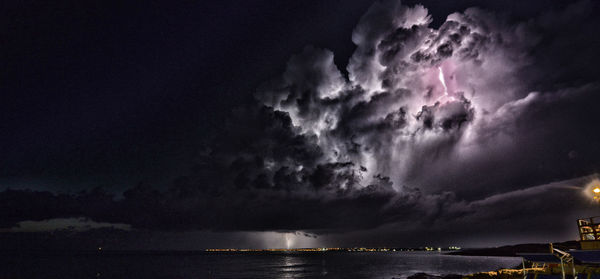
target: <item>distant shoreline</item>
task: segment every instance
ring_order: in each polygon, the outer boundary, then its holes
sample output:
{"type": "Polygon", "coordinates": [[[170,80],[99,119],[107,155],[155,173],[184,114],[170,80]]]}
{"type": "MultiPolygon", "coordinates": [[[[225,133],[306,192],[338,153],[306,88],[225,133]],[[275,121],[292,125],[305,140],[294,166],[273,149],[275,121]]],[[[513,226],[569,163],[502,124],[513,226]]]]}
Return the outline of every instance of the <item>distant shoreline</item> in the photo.
{"type": "MultiPolygon", "coordinates": [[[[362,247],[342,248],[303,248],[281,249],[214,249],[192,250],[117,250],[109,249],[87,250],[69,250],[71,249],[60,250],[46,249],[0,250],[0,255],[15,254],[64,255],[111,255],[144,254],[149,255],[172,254],[189,254],[222,253],[264,253],[309,252],[321,253],[326,252],[336,252],[340,253],[349,252],[419,252],[442,253],[446,255],[467,256],[494,256],[517,257],[517,253],[544,253],[549,251],[549,243],[531,243],[488,248],[467,248],[459,250],[432,250],[428,247],[422,248],[401,248],[397,247],[393,248],[362,247]]],[[[567,242],[553,243],[554,247],[562,250],[579,249],[579,243],[576,241],[565,241],[567,242]]]]}
{"type": "MultiPolygon", "coordinates": [[[[466,249],[458,251],[446,253],[450,255],[467,256],[497,256],[514,257],[518,257],[517,253],[548,253],[550,248],[549,247],[549,243],[532,243],[528,244],[509,245],[499,247],[489,248],[478,248],[466,249]]],[[[565,242],[553,243],[554,247],[563,250],[580,249],[578,241],[567,241],[565,242]]]]}

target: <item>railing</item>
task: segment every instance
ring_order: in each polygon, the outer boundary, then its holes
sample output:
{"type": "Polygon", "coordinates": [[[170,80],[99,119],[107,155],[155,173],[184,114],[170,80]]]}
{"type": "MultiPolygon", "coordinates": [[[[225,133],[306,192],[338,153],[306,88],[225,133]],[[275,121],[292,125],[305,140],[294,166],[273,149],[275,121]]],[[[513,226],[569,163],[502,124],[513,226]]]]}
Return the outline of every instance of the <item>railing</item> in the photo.
{"type": "Polygon", "coordinates": [[[569,264],[569,262],[572,268],[573,278],[573,279],[577,279],[577,273],[575,267],[574,258],[568,253],[558,249],[552,247],[551,245],[553,254],[555,254],[561,261],[561,265],[562,279],[565,279],[566,275],[565,274],[565,264],[569,264]]]}

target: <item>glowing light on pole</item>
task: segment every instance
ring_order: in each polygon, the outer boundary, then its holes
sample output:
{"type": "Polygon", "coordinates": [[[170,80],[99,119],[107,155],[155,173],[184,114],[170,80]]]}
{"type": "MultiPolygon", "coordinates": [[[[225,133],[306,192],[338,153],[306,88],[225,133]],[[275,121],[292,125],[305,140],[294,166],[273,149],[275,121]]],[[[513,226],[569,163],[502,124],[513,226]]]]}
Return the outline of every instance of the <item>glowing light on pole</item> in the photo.
{"type": "Polygon", "coordinates": [[[592,191],[594,196],[593,197],[594,200],[596,201],[600,201],[600,187],[597,186],[592,189],[592,191]]]}

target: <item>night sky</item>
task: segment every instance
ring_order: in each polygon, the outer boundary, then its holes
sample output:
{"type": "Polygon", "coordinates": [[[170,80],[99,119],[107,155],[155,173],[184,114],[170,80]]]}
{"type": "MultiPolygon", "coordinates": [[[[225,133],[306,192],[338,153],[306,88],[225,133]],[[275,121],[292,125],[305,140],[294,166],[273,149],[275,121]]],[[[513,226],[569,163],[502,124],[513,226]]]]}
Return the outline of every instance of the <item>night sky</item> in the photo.
{"type": "Polygon", "coordinates": [[[590,1],[312,1],[74,1],[54,3],[39,1],[9,1],[0,8],[0,93],[0,243],[7,248],[132,249],[173,249],[350,246],[413,246],[436,245],[486,246],[525,242],[567,241],[576,238],[575,218],[600,215],[600,208],[589,198],[589,188],[600,184],[600,53],[598,3],[590,1]]]}

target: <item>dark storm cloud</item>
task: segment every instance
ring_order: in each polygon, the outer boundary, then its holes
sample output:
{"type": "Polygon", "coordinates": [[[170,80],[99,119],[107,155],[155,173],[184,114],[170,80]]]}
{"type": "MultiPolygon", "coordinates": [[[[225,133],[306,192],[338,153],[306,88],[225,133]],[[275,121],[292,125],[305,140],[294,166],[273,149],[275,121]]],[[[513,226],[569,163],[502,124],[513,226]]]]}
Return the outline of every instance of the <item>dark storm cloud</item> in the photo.
{"type": "Polygon", "coordinates": [[[589,10],[597,9],[592,2],[579,2],[562,11],[549,11],[523,22],[513,22],[501,15],[475,8],[450,15],[439,28],[432,28],[427,9],[421,6],[407,7],[395,0],[375,3],[360,20],[351,37],[357,47],[348,64],[346,76],[337,68],[332,51],[309,46],[290,59],[284,72],[259,88],[255,94],[256,103],[235,109],[206,146],[192,171],[161,192],[143,184],[125,191],[122,198],[115,198],[99,189],[74,195],[10,190],[0,193],[2,227],[12,227],[20,221],[83,216],[102,222],[130,224],[133,228],[165,230],[215,230],[304,231],[319,233],[376,229],[382,227],[407,232],[430,230],[450,234],[473,224],[472,232],[491,233],[489,226],[477,225],[487,220],[503,227],[495,232],[516,230],[532,218],[543,217],[541,212],[553,212],[562,216],[588,208],[580,193],[594,177],[584,177],[598,169],[600,133],[593,131],[599,118],[594,105],[598,103],[597,41],[593,40],[598,21],[589,10]],[[555,207],[558,202],[568,209],[559,212],[555,207]]]}

